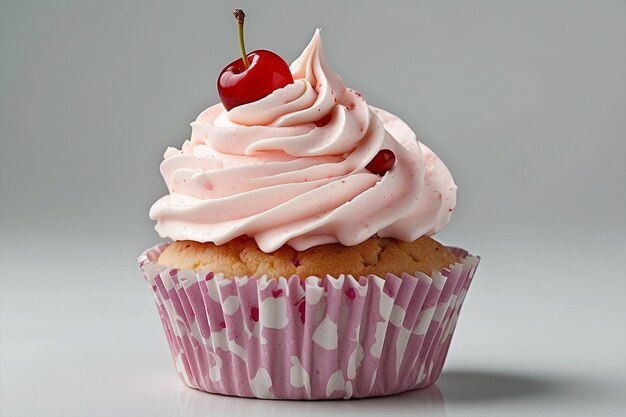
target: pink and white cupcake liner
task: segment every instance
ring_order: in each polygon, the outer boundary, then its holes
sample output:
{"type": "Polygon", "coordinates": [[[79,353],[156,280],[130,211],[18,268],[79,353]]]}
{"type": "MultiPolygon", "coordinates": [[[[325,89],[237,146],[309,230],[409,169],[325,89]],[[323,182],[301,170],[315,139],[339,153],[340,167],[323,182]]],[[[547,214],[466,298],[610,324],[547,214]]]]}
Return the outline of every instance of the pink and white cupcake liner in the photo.
{"type": "Polygon", "coordinates": [[[396,276],[390,273],[383,279],[373,275],[357,278],[348,275],[301,278],[297,276],[276,279],[240,277],[228,278],[210,271],[179,270],[159,265],[156,261],[167,243],[150,248],[138,258],[144,277],[151,287],[177,370],[186,384],[202,391],[236,396],[281,399],[322,399],[355,398],[388,395],[431,386],[440,375],[461,307],[479,260],[462,249],[450,248],[460,261],[441,272],[396,276]]]}

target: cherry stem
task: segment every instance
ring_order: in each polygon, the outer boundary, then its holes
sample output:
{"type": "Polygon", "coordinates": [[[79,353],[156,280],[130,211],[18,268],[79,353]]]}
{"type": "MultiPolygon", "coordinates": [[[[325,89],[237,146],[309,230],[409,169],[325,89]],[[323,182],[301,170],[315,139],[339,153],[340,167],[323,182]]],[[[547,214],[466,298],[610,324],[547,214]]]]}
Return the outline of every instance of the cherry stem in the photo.
{"type": "Polygon", "coordinates": [[[237,20],[238,24],[238,33],[240,48],[245,69],[247,69],[250,65],[245,48],[244,37],[244,27],[245,13],[240,9],[234,9],[233,14],[237,20]]]}

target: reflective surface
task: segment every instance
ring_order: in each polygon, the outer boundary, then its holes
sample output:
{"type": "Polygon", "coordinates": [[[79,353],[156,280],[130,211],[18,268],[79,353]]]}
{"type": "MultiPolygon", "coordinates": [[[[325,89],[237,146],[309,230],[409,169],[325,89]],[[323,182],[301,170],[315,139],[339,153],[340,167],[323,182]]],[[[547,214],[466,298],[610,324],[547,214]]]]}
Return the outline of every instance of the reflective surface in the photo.
{"type": "Polygon", "coordinates": [[[31,242],[27,236],[1,241],[2,288],[1,297],[2,365],[1,414],[9,416],[123,416],[292,415],[317,416],[332,413],[359,416],[395,415],[464,416],[525,416],[530,414],[576,416],[616,416],[624,414],[625,362],[624,265],[618,261],[604,266],[600,259],[620,260],[623,237],[616,235],[586,249],[570,235],[526,235],[520,231],[516,240],[505,246],[499,241],[475,240],[483,260],[466,300],[444,371],[435,387],[389,397],[347,401],[300,402],[256,400],[212,395],[187,388],[176,374],[152,298],[132,259],[138,251],[129,244],[98,242],[87,245],[67,240],[31,242]],[[586,257],[570,256],[584,250],[586,257]]]}

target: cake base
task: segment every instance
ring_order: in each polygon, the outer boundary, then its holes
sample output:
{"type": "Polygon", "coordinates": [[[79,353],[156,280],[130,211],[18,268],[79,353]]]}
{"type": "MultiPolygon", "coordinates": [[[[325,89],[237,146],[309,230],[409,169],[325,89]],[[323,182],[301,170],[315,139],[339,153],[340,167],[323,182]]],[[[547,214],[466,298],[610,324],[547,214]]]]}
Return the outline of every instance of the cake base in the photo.
{"type": "Polygon", "coordinates": [[[406,242],[395,239],[372,237],[355,246],[346,246],[339,244],[327,244],[313,247],[303,251],[298,251],[286,245],[271,253],[262,252],[252,238],[242,237],[221,245],[216,245],[210,242],[202,243],[191,241],[176,241],[169,245],[159,257],[158,262],[163,265],[179,269],[200,270],[209,270],[223,273],[226,277],[239,276],[259,277],[265,275],[271,278],[298,276],[305,278],[309,276],[337,276],[341,274],[356,276],[378,275],[383,278],[388,272],[399,276],[403,273],[413,274],[417,271],[429,274],[433,271],[440,271],[457,262],[457,258],[444,246],[430,237],[423,236],[412,242],[406,242]]]}

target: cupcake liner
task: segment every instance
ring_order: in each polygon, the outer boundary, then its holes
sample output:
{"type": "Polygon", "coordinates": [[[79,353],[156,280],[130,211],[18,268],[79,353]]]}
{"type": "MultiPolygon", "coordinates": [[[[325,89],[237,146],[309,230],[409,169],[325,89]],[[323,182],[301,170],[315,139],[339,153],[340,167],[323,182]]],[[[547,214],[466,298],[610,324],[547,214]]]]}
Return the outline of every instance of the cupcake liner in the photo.
{"type": "Polygon", "coordinates": [[[462,249],[450,248],[460,261],[439,273],[396,276],[390,273],[383,279],[373,275],[357,278],[348,275],[301,278],[297,276],[276,279],[240,277],[229,278],[209,271],[179,270],[159,265],[156,261],[167,243],[148,249],[138,259],[145,279],[151,287],[177,370],[186,384],[201,391],[246,397],[285,399],[324,399],[355,398],[389,395],[432,385],[440,375],[463,301],[479,260],[462,249]]]}

